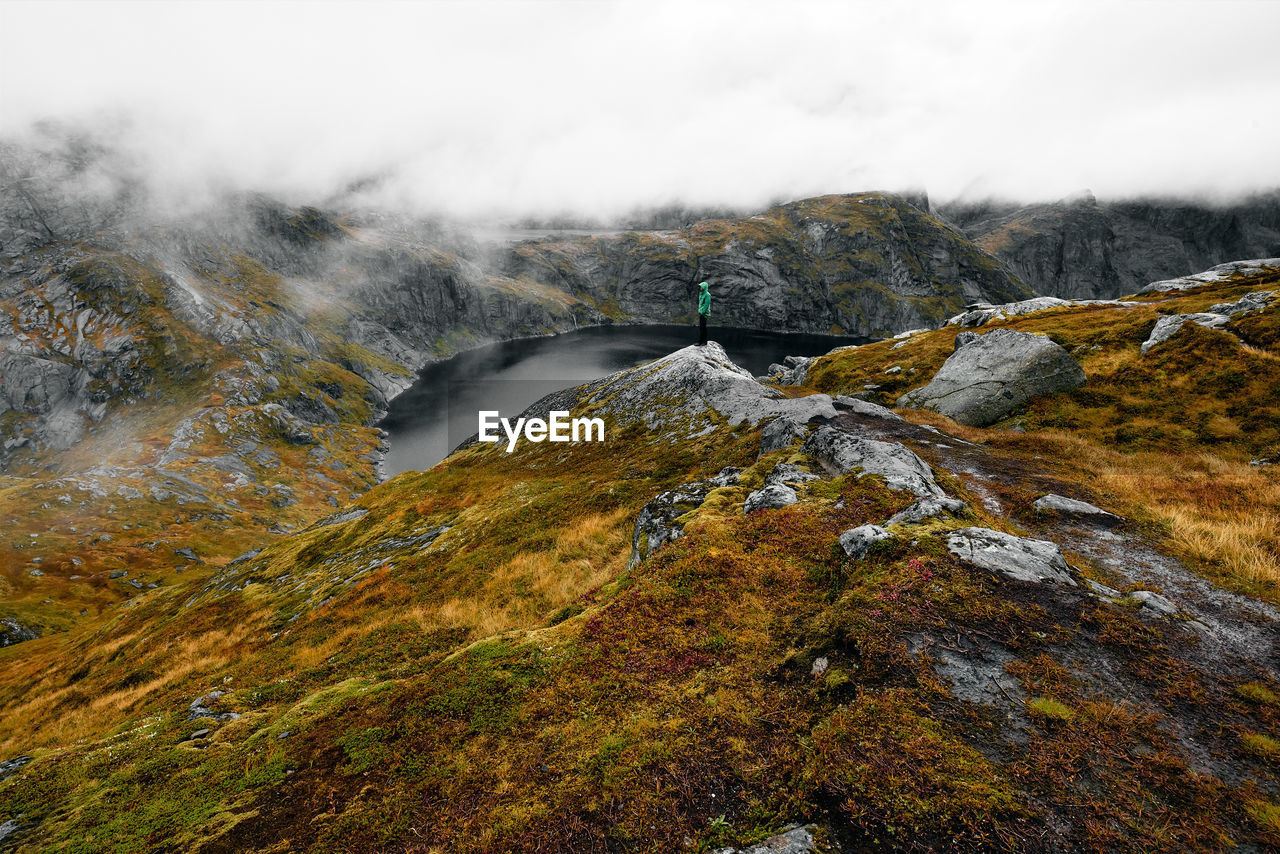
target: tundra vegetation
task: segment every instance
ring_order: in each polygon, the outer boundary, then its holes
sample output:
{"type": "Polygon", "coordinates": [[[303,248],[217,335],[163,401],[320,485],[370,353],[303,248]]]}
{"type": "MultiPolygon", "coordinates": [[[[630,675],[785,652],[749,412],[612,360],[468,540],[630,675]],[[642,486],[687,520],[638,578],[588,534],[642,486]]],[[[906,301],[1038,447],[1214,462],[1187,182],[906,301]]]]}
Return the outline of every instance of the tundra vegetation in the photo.
{"type": "MultiPolygon", "coordinates": [[[[135,408],[130,435],[108,446],[109,419],[61,457],[26,447],[1,486],[4,609],[42,634],[0,649],[0,758],[31,757],[0,773],[0,819],[16,823],[5,843],[21,851],[704,851],[761,840],[796,822],[815,824],[847,850],[1263,850],[1280,844],[1280,686],[1273,662],[1239,653],[1232,634],[1197,621],[1196,584],[1256,607],[1255,637],[1274,645],[1280,590],[1280,397],[1280,300],[1215,330],[1190,323],[1145,356],[1139,350],[1161,315],[1194,312],[1280,285],[1276,269],[1113,305],[1059,307],[990,324],[1049,336],[1075,357],[1090,379],[1076,390],[1035,400],[988,428],[964,427],[926,410],[881,425],[932,466],[939,487],[968,509],[895,526],[856,560],[839,545],[841,532],[886,521],[917,501],[876,474],[830,472],[799,443],[761,454],[762,426],[701,412],[713,428],[682,435],[678,400],[610,429],[603,442],[467,446],[433,468],[374,485],[371,377],[404,376],[385,338],[352,341],[341,319],[360,310],[341,292],[278,324],[308,346],[281,345],[277,389],[231,383],[258,348],[252,335],[214,345],[181,317],[161,314],[153,353],[182,353],[186,371],[110,405],[135,408]],[[947,537],[970,527],[1062,541],[1078,586],[1014,582],[955,558],[947,537]],[[1114,541],[1181,575],[1177,592],[1140,585],[1084,545],[1079,523],[1031,507],[1048,492],[1092,502],[1124,518],[1114,541]],[[636,515],[657,495],[729,468],[742,472],[678,518],[683,533],[628,568],[636,515]],[[808,473],[792,505],[742,513],[780,463],[808,473]],[[335,414],[329,422],[285,418],[301,395],[335,414]],[[986,476],[953,464],[962,439],[986,476]],[[1176,601],[1166,616],[1147,606],[1163,592],[1176,601]],[[135,445],[163,460],[143,472],[135,445]]],[[[954,350],[955,326],[823,355],[783,398],[852,394],[886,405],[929,379],[954,350]]],[[[247,257],[224,257],[198,275],[228,305],[270,321],[291,301],[262,295],[298,282],[247,257]]],[[[559,323],[595,299],[528,280],[538,310],[511,323],[559,323]]],[[[298,214],[280,221],[292,240],[326,243],[359,227],[298,214]]],[[[707,247],[753,238],[713,222],[694,227],[707,247]]],[[[129,267],[160,306],[173,304],[172,284],[129,267]]],[[[57,256],[74,281],[77,264],[132,263],[84,249],[84,259],[57,256]]],[[[526,281],[513,276],[484,285],[497,307],[526,281]]],[[[449,259],[421,257],[412,269],[452,282],[449,259]]],[[[463,324],[435,330],[441,352],[466,340],[463,324]]],[[[609,398],[596,398],[572,414],[594,418],[609,398]]]]}

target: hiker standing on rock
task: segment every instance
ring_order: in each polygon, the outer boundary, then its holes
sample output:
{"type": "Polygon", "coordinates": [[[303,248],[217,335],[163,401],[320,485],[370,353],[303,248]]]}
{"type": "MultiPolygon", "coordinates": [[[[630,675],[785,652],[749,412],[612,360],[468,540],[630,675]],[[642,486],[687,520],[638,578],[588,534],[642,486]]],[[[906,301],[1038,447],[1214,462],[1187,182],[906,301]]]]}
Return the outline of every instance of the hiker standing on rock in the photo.
{"type": "Polygon", "coordinates": [[[708,342],[707,324],[711,308],[711,299],[708,282],[704,281],[699,284],[700,291],[698,299],[698,307],[700,334],[699,346],[705,346],[708,342]]]}

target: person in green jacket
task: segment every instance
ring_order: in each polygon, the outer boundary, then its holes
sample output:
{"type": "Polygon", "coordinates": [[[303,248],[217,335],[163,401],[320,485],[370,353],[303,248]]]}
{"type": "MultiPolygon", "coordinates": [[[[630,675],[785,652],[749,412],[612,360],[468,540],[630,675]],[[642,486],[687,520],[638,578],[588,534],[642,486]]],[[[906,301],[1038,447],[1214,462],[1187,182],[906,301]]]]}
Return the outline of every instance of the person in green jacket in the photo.
{"type": "Polygon", "coordinates": [[[700,291],[698,301],[698,310],[700,325],[700,335],[699,346],[705,346],[708,342],[707,324],[711,309],[711,298],[708,282],[704,281],[699,284],[700,291]]]}

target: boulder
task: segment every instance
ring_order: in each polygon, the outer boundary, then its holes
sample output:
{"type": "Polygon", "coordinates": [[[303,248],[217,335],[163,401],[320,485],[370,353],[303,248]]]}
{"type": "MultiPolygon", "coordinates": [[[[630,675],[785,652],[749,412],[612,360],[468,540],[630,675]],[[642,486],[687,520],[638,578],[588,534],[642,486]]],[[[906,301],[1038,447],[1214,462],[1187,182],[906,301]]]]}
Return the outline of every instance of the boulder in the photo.
{"type": "Polygon", "coordinates": [[[1210,313],[1226,315],[1232,318],[1236,315],[1249,313],[1266,308],[1275,297],[1274,291],[1258,291],[1247,294],[1233,303],[1219,303],[1211,306],[1206,310],[1210,313]]]}
{"type": "Polygon", "coordinates": [[[839,542],[846,554],[856,559],[862,559],[874,543],[891,538],[892,534],[880,526],[872,524],[866,524],[843,532],[839,538],[839,542]]]}
{"type": "Polygon", "coordinates": [[[751,492],[743,504],[743,515],[748,514],[757,510],[766,509],[775,509],[793,504],[798,501],[798,496],[794,489],[783,484],[767,484],[762,489],[751,492]]]}
{"type": "Polygon", "coordinates": [[[985,528],[963,528],[950,533],[947,542],[949,550],[964,562],[1012,580],[1039,583],[1046,582],[1077,586],[1059,547],[1052,542],[1019,537],[985,528]]]}
{"type": "Polygon", "coordinates": [[[882,475],[890,488],[909,491],[920,497],[945,497],[943,490],[937,485],[930,467],[919,457],[900,443],[866,439],[829,426],[823,426],[814,432],[805,443],[804,449],[832,473],[838,475],[861,469],[860,477],[870,474],[882,475]]]}
{"type": "Polygon", "coordinates": [[[1146,355],[1151,348],[1168,340],[1181,330],[1188,321],[1207,328],[1222,328],[1231,320],[1227,315],[1205,312],[1200,313],[1167,315],[1160,318],[1147,339],[1141,346],[1140,351],[1142,355],[1146,355]]]}
{"type": "Polygon", "coordinates": [[[1114,523],[1122,521],[1122,517],[1111,513],[1089,503],[1050,493],[1040,497],[1033,502],[1032,506],[1036,511],[1090,518],[1095,521],[1114,523]]]}
{"type": "Polygon", "coordinates": [[[777,508],[796,503],[799,499],[794,487],[821,478],[792,464],[778,463],[767,477],[762,488],[751,493],[744,503],[743,511],[744,515],[756,510],[777,508]]]}
{"type": "Polygon", "coordinates": [[[646,504],[637,517],[633,535],[633,549],[627,568],[632,568],[662,544],[680,537],[683,533],[683,526],[676,521],[680,516],[701,505],[711,491],[717,488],[736,484],[741,470],[733,467],[725,467],[714,477],[686,484],[660,494],[646,504]]]}
{"type": "Polygon", "coordinates": [[[886,527],[899,524],[915,524],[930,518],[942,517],[947,515],[960,516],[968,512],[968,504],[958,499],[943,497],[921,499],[888,519],[885,523],[886,527]]]}
{"type": "Polygon", "coordinates": [[[904,394],[897,401],[897,406],[931,409],[969,426],[987,426],[1006,416],[1016,408],[1037,397],[1076,388],[1086,381],[1086,374],[1064,349],[1045,336],[997,328],[987,334],[961,333],[956,340],[956,349],[926,386],[904,394]]]}

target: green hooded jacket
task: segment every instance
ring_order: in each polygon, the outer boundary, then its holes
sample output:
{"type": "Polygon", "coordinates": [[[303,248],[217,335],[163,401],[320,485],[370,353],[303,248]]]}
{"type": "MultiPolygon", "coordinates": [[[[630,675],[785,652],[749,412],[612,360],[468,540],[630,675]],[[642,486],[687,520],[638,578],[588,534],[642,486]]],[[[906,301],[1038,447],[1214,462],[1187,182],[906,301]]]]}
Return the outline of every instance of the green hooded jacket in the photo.
{"type": "Polygon", "coordinates": [[[699,284],[700,290],[698,305],[698,314],[709,317],[711,312],[711,297],[708,283],[705,281],[699,284]]]}

